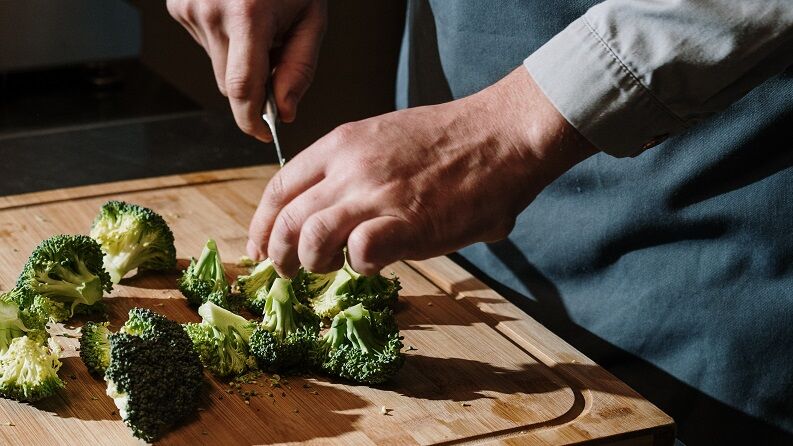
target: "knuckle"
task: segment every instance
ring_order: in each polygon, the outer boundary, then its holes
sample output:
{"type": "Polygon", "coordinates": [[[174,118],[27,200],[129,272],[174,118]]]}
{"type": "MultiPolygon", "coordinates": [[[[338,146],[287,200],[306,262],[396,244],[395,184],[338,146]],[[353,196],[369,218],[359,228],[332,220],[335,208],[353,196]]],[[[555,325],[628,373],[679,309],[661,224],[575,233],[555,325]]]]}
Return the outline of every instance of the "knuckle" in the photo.
{"type": "Polygon", "coordinates": [[[284,208],[278,215],[274,227],[273,233],[283,240],[285,242],[290,245],[293,243],[291,243],[300,232],[300,223],[293,213],[293,211],[288,208],[284,208]]]}
{"type": "Polygon", "coordinates": [[[317,253],[323,250],[330,234],[332,234],[332,230],[323,218],[318,216],[313,216],[306,221],[301,230],[300,243],[304,246],[307,253],[317,253]]]}
{"type": "Polygon", "coordinates": [[[330,135],[332,140],[331,143],[334,145],[343,146],[348,144],[352,142],[357,128],[355,123],[345,123],[335,128],[330,135]]]}
{"type": "Polygon", "coordinates": [[[247,75],[236,74],[226,75],[225,84],[227,95],[230,99],[239,100],[245,100],[250,97],[252,91],[254,86],[251,77],[247,75]]]}
{"type": "Polygon", "coordinates": [[[222,20],[222,11],[220,7],[213,2],[205,1],[199,1],[197,5],[196,15],[197,19],[206,24],[212,26],[220,24],[222,20]]]}
{"type": "Polygon", "coordinates": [[[283,176],[277,174],[269,182],[265,191],[264,200],[269,206],[279,206],[284,201],[285,195],[285,186],[283,176]]]}
{"type": "Polygon", "coordinates": [[[309,85],[313,81],[315,74],[315,68],[314,64],[309,63],[300,61],[302,62],[290,62],[288,68],[293,71],[297,78],[298,83],[302,83],[304,85],[309,85]]]}

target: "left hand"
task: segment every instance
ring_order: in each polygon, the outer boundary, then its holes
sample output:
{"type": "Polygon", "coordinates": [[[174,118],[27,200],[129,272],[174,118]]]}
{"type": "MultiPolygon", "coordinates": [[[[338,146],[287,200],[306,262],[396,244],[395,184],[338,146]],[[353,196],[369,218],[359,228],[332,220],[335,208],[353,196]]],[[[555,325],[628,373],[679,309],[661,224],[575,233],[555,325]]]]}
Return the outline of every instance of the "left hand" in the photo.
{"type": "Polygon", "coordinates": [[[342,249],[346,244],[351,267],[364,275],[374,274],[391,262],[404,259],[423,259],[451,252],[475,242],[500,240],[509,234],[518,215],[544,187],[568,169],[596,151],[556,110],[521,66],[499,82],[472,96],[444,104],[403,110],[340,126],[292,159],[268,184],[249,228],[248,254],[253,258],[270,257],[281,274],[291,278],[301,264],[312,272],[329,272],[343,265],[342,249]]]}

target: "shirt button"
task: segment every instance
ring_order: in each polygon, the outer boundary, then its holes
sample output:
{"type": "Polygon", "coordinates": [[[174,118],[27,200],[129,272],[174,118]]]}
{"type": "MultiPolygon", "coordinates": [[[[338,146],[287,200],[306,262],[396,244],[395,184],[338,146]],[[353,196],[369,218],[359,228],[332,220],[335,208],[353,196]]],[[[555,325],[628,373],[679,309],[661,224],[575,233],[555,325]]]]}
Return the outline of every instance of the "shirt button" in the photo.
{"type": "Polygon", "coordinates": [[[642,146],[642,150],[646,150],[655,146],[663,142],[669,137],[668,133],[660,135],[659,135],[652,138],[643,145],[642,146]]]}

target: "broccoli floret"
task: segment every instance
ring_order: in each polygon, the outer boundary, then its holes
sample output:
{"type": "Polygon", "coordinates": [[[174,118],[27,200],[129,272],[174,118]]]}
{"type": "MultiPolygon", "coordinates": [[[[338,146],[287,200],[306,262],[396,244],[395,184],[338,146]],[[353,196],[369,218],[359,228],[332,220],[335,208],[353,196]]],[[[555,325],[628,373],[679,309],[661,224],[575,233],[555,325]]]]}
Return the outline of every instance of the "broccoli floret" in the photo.
{"type": "Polygon", "coordinates": [[[190,323],[184,324],[185,330],[192,341],[195,349],[198,353],[204,366],[218,376],[240,375],[248,370],[256,367],[255,358],[249,353],[248,344],[256,323],[251,322],[240,316],[218,306],[211,302],[207,302],[199,307],[198,312],[202,317],[202,323],[190,323]]]}
{"type": "Polygon", "coordinates": [[[103,376],[110,362],[110,343],[108,337],[111,333],[108,327],[108,322],[97,323],[93,322],[88,322],[81,328],[81,336],[79,341],[80,347],[80,357],[88,369],[91,373],[99,376],[103,376]]]}
{"type": "Polygon", "coordinates": [[[147,441],[154,441],[175,423],[196,412],[203,380],[203,370],[202,365],[189,337],[181,325],[147,309],[135,308],[130,311],[128,320],[119,332],[108,336],[110,344],[110,361],[105,373],[108,395],[112,397],[124,422],[132,429],[133,435],[147,441]]]}
{"type": "MultiPolygon", "coordinates": [[[[77,306],[100,307],[103,291],[112,291],[112,283],[108,274],[103,267],[102,252],[97,242],[85,235],[57,235],[45,240],[34,250],[27,262],[17,282],[17,288],[24,292],[42,295],[67,307],[69,318],[73,315],[77,306]]],[[[51,314],[59,313],[58,309],[50,308],[51,314]]],[[[52,318],[62,320],[62,315],[56,315],[52,318]]]]}
{"type": "Polygon", "coordinates": [[[192,258],[190,264],[181,277],[178,284],[180,290],[191,305],[197,307],[208,301],[224,308],[229,308],[228,296],[230,292],[230,287],[225,275],[224,268],[215,241],[209,238],[198,260],[192,258]]]}
{"type": "Polygon", "coordinates": [[[33,402],[52,395],[64,386],[63,381],[58,377],[57,373],[61,365],[59,358],[60,348],[50,339],[50,343],[25,336],[21,336],[13,339],[4,353],[0,354],[0,395],[20,401],[33,402]]]}
{"type": "Polygon", "coordinates": [[[257,326],[250,339],[250,350],[256,358],[260,367],[267,370],[283,372],[295,372],[302,371],[310,366],[309,359],[309,354],[318,334],[319,328],[319,320],[309,309],[298,302],[296,298],[290,280],[277,278],[274,282],[266,298],[263,322],[257,326]]]}
{"type": "Polygon", "coordinates": [[[402,344],[396,323],[390,310],[379,312],[369,311],[361,303],[340,312],[335,316],[327,333],[316,343],[312,353],[312,361],[320,369],[331,375],[367,384],[378,384],[386,381],[395,375],[404,363],[404,357],[401,352],[402,344]]]}
{"type": "Polygon", "coordinates": [[[0,294],[0,353],[4,352],[8,347],[14,338],[26,335],[32,339],[37,341],[44,342],[48,336],[46,329],[47,317],[36,312],[20,308],[18,301],[24,301],[24,299],[17,289],[6,293],[0,294]]]}
{"type": "Polygon", "coordinates": [[[120,201],[108,201],[102,207],[91,228],[90,236],[99,243],[104,254],[104,265],[114,284],[119,282],[127,273],[135,269],[142,270],[168,270],[176,267],[176,254],[172,232],[163,218],[152,210],[141,206],[120,201]]]}
{"type": "Polygon", "coordinates": [[[337,275],[336,271],[325,274],[312,273],[301,267],[296,275],[292,280],[292,284],[298,301],[305,305],[311,305],[311,300],[316,298],[326,292],[332,285],[337,275]]]}
{"type": "Polygon", "coordinates": [[[237,282],[240,292],[244,299],[246,307],[255,314],[262,315],[264,311],[264,306],[267,294],[275,279],[279,277],[270,259],[266,259],[258,264],[249,275],[238,276],[237,282]]]}
{"type": "Polygon", "coordinates": [[[398,292],[401,288],[398,278],[394,277],[389,279],[381,275],[365,276],[355,272],[346,261],[342,269],[334,273],[322,275],[306,273],[303,282],[309,284],[298,288],[298,293],[308,295],[309,304],[317,315],[323,318],[332,318],[340,311],[362,302],[369,309],[378,311],[393,307],[397,300],[398,292]]]}

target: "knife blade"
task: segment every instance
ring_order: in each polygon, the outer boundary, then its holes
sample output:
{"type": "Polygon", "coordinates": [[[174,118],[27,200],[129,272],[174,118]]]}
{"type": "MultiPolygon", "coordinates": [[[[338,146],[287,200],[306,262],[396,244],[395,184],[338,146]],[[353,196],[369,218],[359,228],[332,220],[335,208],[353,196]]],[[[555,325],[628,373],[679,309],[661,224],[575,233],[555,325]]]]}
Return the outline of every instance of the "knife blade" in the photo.
{"type": "Polygon", "coordinates": [[[283,167],[285,163],[285,160],[282,154],[277,132],[278,116],[278,112],[273,91],[272,82],[267,82],[267,91],[262,116],[263,121],[267,124],[271,132],[277,155],[280,166],[283,167]]]}

